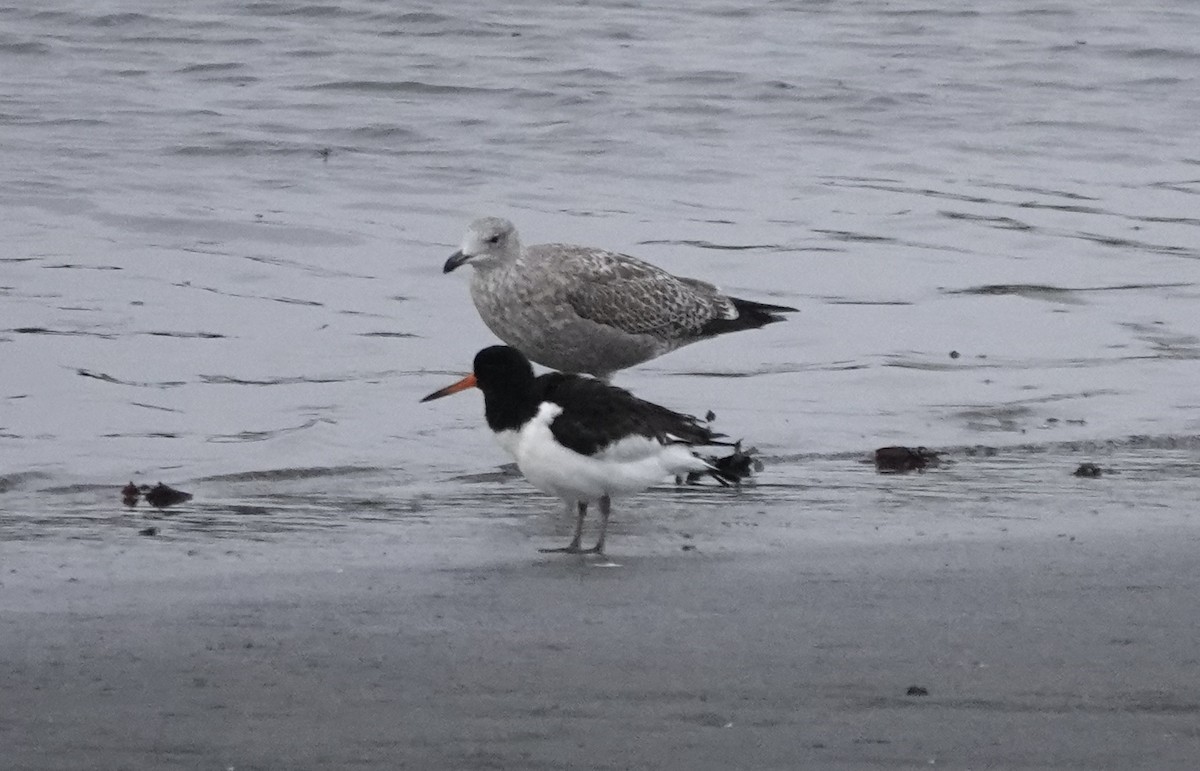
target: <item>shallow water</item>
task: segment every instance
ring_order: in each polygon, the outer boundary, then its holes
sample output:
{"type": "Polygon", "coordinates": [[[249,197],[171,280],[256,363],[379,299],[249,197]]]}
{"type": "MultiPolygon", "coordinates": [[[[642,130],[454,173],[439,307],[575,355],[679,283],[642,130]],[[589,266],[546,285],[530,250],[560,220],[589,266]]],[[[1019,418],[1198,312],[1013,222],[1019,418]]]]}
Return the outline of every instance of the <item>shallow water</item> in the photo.
{"type": "MultiPolygon", "coordinates": [[[[262,536],[273,531],[461,511],[468,518],[554,508],[486,475],[505,459],[484,431],[476,394],[422,406],[417,398],[457,377],[490,337],[471,309],[463,275],[439,272],[472,216],[491,213],[514,219],[527,242],[567,241],[623,250],[741,295],[800,307],[792,322],[689,347],[619,376],[618,383],[681,411],[717,411],[719,428],[759,447],[769,464],[755,495],[824,512],[848,509],[855,495],[818,491],[823,479],[862,472],[857,460],[878,445],[999,446],[1031,471],[1043,447],[1070,463],[1086,459],[1068,443],[1126,447],[1125,464],[1183,453],[1178,480],[1193,474],[1200,413],[1195,387],[1200,356],[1200,10],[1191,3],[991,3],[986,11],[923,3],[690,4],[425,5],[402,11],[364,0],[323,5],[265,2],[110,13],[79,2],[0,7],[0,238],[0,507],[7,536],[95,536],[143,521],[121,510],[116,490],[128,480],[170,483],[198,494],[171,522],[184,534],[262,536]]],[[[1030,495],[1047,480],[1030,472],[1030,495]]]]}

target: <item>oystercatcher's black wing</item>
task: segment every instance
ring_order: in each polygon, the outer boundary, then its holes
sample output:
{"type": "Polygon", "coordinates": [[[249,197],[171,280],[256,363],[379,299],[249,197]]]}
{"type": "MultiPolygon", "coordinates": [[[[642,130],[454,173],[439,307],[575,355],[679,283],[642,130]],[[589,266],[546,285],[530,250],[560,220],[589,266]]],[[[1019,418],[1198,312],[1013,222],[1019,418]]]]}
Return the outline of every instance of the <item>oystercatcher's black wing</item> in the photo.
{"type": "Polygon", "coordinates": [[[715,433],[696,417],[680,413],[636,397],[625,390],[588,377],[558,373],[548,373],[537,378],[539,402],[550,401],[562,407],[562,412],[549,426],[555,439],[565,447],[585,455],[592,455],[623,438],[638,435],[664,442],[680,442],[692,445],[721,444],[717,440],[724,435],[715,433]]]}

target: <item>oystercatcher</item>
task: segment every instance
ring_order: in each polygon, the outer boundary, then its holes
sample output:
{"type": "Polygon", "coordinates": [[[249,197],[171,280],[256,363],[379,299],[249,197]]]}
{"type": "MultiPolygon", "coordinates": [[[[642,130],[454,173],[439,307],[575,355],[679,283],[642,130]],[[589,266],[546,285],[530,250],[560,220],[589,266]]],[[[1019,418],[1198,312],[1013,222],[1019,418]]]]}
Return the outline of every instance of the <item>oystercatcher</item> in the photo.
{"type": "Polygon", "coordinates": [[[443,265],[446,274],[465,264],[475,267],[470,286],[471,295],[482,320],[503,341],[515,347],[533,361],[559,371],[590,374],[608,381],[613,373],[700,340],[785,320],[782,315],[798,309],[728,297],[712,285],[695,279],[679,277],[633,257],[589,247],[555,243],[523,247],[511,221],[488,216],[472,223],[459,250],[443,265]]]}
{"type": "Polygon", "coordinates": [[[637,398],[625,390],[590,377],[552,372],[535,377],[530,361],[513,346],[494,346],[481,350],[474,358],[472,374],[423,398],[422,403],[477,386],[483,392],[486,421],[504,449],[516,459],[519,469],[535,487],[564,501],[577,515],[574,537],[566,547],[540,551],[603,554],[612,497],[638,493],[665,478],[705,472],[728,484],[737,482],[749,472],[749,465],[711,463],[697,456],[692,447],[711,445],[733,446],[698,419],[637,398]],[[597,502],[601,516],[600,535],[591,549],[581,549],[582,528],[589,503],[597,502]]]}

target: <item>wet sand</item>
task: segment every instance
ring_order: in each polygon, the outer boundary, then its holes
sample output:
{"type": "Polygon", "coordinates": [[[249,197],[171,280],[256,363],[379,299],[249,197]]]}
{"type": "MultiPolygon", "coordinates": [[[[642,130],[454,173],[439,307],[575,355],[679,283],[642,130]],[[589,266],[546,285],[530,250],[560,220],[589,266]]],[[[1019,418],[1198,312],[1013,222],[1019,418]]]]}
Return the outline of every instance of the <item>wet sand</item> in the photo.
{"type": "Polygon", "coordinates": [[[185,538],[137,537],[4,543],[0,596],[0,737],[6,769],[248,769],[869,768],[1194,768],[1200,753],[1200,537],[1186,505],[1150,500],[1141,508],[1100,495],[1079,497],[1072,517],[1045,518],[1034,497],[997,505],[986,520],[915,516],[892,527],[873,516],[803,517],[768,511],[758,528],[721,527],[718,517],[639,535],[639,510],[628,511],[611,547],[619,567],[535,551],[561,537],[558,532],[534,535],[504,519],[480,523],[379,523],[253,540],[185,538]]]}

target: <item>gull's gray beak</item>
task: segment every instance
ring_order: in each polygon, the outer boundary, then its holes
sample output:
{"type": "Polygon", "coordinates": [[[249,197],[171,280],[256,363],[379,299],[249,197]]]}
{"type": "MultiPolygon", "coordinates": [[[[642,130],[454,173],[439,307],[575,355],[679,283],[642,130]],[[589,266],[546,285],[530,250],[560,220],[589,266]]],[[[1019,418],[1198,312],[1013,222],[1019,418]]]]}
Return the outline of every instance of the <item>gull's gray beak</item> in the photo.
{"type": "Polygon", "coordinates": [[[443,270],[444,273],[449,273],[469,261],[470,257],[466,255],[460,250],[451,255],[444,265],[443,270]]]}

